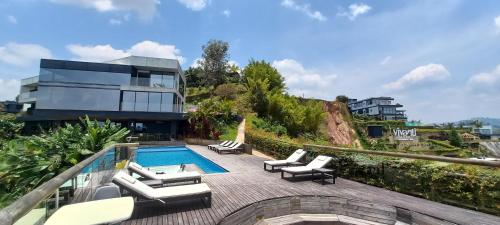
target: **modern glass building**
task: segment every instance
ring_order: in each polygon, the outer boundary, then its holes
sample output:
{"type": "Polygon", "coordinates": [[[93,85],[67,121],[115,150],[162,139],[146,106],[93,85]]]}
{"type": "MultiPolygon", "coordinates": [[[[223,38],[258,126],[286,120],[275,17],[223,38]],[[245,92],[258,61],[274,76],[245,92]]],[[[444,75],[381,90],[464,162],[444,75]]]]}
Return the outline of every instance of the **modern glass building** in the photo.
{"type": "Polygon", "coordinates": [[[93,119],[102,120],[108,119],[129,127],[134,133],[142,133],[161,134],[168,137],[176,137],[180,132],[180,128],[185,116],[183,108],[185,101],[185,78],[178,61],[174,59],[167,59],[132,56],[103,63],[41,59],[39,75],[21,80],[21,91],[18,101],[25,104],[26,114],[19,118],[26,122],[28,131],[38,129],[39,125],[45,128],[60,126],[63,122],[73,122],[86,115],[93,119]]]}

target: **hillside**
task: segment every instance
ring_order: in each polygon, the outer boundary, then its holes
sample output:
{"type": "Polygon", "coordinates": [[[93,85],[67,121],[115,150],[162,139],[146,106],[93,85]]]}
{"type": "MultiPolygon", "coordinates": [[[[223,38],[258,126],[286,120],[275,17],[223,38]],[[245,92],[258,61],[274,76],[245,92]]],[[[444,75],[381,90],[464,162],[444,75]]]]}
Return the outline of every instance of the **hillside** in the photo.
{"type": "Polygon", "coordinates": [[[326,113],[327,131],[330,143],[334,145],[340,145],[356,147],[360,147],[360,145],[352,125],[352,120],[351,116],[348,111],[347,106],[343,103],[335,101],[334,102],[330,102],[324,101],[324,110],[326,113]]]}

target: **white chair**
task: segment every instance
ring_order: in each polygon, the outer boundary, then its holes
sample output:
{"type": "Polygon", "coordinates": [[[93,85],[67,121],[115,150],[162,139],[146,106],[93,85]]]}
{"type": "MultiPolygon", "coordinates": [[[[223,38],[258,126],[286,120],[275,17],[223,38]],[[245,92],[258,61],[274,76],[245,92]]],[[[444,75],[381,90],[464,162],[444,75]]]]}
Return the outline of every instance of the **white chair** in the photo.
{"type": "Polygon", "coordinates": [[[305,166],[289,167],[287,167],[281,168],[281,178],[285,178],[283,173],[288,173],[292,174],[292,178],[295,178],[296,175],[301,174],[311,174],[313,169],[317,169],[325,167],[325,166],[333,160],[333,158],[328,156],[320,155],[315,158],[315,159],[305,166]]]}
{"type": "Polygon", "coordinates": [[[188,181],[192,181],[195,183],[201,183],[201,176],[197,171],[189,172],[170,173],[166,174],[159,174],[155,172],[149,170],[134,162],[129,162],[127,168],[129,171],[137,174],[144,178],[148,179],[157,180],[161,180],[162,184],[169,183],[188,181]]]}
{"type": "Polygon", "coordinates": [[[148,200],[155,200],[160,202],[166,205],[166,202],[173,201],[191,199],[202,198],[209,208],[211,205],[211,190],[207,184],[203,183],[186,185],[165,187],[157,188],[153,188],[145,184],[124,172],[121,171],[113,176],[113,182],[121,188],[126,190],[134,196],[138,198],[142,198],[148,200]]]}
{"type": "Polygon", "coordinates": [[[213,150],[218,147],[227,147],[234,143],[233,141],[225,141],[219,144],[208,145],[208,147],[207,145],[208,149],[213,150]]]}
{"type": "Polygon", "coordinates": [[[280,166],[285,166],[290,164],[291,163],[297,162],[305,156],[307,152],[302,149],[298,149],[287,158],[288,159],[280,160],[264,161],[264,170],[268,171],[275,171],[274,168],[280,166]],[[271,170],[267,170],[267,166],[271,166],[271,170]]]}
{"type": "Polygon", "coordinates": [[[215,149],[215,150],[218,154],[225,153],[229,153],[227,152],[233,153],[237,153],[235,152],[243,150],[243,143],[241,143],[235,142],[232,146],[228,147],[220,147],[215,149]]]}

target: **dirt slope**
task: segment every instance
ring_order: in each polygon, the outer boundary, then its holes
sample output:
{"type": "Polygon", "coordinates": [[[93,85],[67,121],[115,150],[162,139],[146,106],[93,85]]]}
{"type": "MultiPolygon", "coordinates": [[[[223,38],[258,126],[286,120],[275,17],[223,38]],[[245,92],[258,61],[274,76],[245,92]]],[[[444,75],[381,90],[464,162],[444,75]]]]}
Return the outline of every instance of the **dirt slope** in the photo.
{"type": "Polygon", "coordinates": [[[323,107],[326,113],[327,126],[327,130],[330,141],[333,145],[342,145],[354,147],[360,147],[359,141],[357,140],[355,132],[351,125],[350,115],[348,112],[347,106],[344,103],[336,102],[325,102],[323,107]]]}

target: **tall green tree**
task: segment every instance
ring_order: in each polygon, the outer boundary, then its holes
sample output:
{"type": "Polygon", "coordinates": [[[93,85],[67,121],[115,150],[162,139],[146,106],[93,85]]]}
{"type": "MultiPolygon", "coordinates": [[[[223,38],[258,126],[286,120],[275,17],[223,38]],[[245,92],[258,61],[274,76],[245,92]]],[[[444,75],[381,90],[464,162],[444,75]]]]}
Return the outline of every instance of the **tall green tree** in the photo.
{"type": "Polygon", "coordinates": [[[257,113],[259,117],[263,117],[267,116],[268,112],[268,95],[270,92],[268,79],[255,79],[250,77],[246,79],[246,87],[248,91],[247,94],[248,100],[253,110],[253,111],[257,113]]]}
{"type": "Polygon", "coordinates": [[[185,71],[184,72],[186,78],[187,86],[188,87],[198,87],[203,86],[205,77],[204,76],[203,69],[199,67],[190,67],[185,71]]]}
{"type": "Polygon", "coordinates": [[[219,40],[210,40],[206,45],[202,46],[203,52],[202,59],[200,63],[202,68],[205,75],[205,85],[212,85],[216,86],[221,84],[225,82],[226,73],[227,73],[229,65],[228,66],[229,56],[228,52],[229,50],[229,43],[219,40]]]}
{"type": "Polygon", "coordinates": [[[456,147],[461,147],[462,145],[462,140],[459,134],[456,130],[457,129],[452,128],[449,135],[449,140],[450,144],[456,147]]]}
{"type": "Polygon", "coordinates": [[[249,79],[254,81],[267,79],[269,86],[269,90],[281,92],[285,91],[285,86],[284,79],[280,73],[269,63],[262,60],[258,61],[252,59],[249,63],[244,69],[242,73],[243,73],[243,82],[248,84],[249,79]]]}

